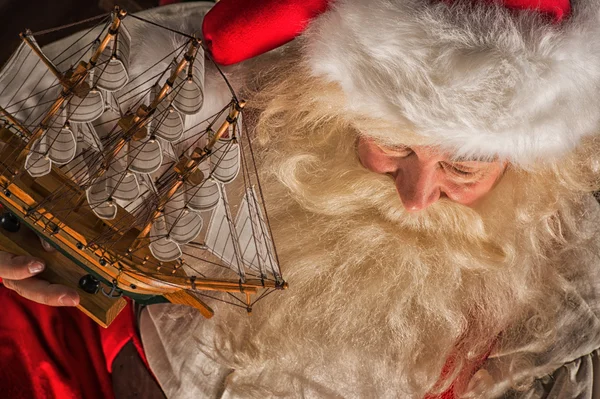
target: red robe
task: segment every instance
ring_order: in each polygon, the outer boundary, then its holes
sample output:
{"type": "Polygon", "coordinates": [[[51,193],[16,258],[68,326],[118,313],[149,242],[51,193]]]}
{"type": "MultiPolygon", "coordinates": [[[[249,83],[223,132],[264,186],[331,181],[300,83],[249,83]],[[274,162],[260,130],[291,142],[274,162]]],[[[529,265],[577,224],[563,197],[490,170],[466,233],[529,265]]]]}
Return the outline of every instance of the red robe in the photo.
{"type": "Polygon", "coordinates": [[[142,355],[140,340],[136,333],[132,308],[129,303],[108,329],[103,329],[76,308],[56,308],[38,304],[23,298],[0,283],[0,395],[4,399],[114,399],[111,379],[112,363],[118,353],[126,343],[132,340],[142,355]]]}
{"type": "MultiPolygon", "coordinates": [[[[127,306],[107,329],[102,328],[77,309],[52,307],[38,304],[23,298],[0,284],[0,398],[7,399],[114,399],[111,379],[112,362],[125,344],[132,340],[145,363],[140,340],[136,331],[131,303],[127,306]]],[[[454,393],[450,390],[438,397],[440,399],[454,399],[454,393]]],[[[435,399],[429,396],[425,399],[435,399]]]]}

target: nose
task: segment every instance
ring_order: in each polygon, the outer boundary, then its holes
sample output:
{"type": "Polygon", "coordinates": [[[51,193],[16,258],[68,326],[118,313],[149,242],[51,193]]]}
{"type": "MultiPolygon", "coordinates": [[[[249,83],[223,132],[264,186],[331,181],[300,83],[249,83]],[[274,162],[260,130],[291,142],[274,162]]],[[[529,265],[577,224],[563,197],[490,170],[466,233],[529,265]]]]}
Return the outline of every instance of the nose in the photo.
{"type": "Polygon", "coordinates": [[[398,169],[395,177],[395,184],[399,195],[406,210],[410,212],[417,212],[423,210],[435,202],[440,198],[441,194],[440,184],[436,169],[434,165],[424,165],[421,161],[413,159],[398,169]]]}

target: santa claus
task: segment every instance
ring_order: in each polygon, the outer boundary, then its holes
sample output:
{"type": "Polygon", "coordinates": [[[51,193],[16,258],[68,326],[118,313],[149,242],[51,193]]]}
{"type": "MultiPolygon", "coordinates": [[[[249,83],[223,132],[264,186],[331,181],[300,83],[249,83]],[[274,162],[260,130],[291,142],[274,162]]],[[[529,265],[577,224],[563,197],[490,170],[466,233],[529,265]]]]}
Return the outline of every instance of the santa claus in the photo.
{"type": "MultiPolygon", "coordinates": [[[[600,209],[592,193],[598,186],[600,144],[596,136],[600,122],[600,3],[596,0],[505,1],[337,0],[333,3],[307,2],[300,12],[312,18],[297,40],[226,71],[248,103],[273,232],[290,291],[266,297],[249,318],[241,317],[238,311],[223,305],[209,322],[188,309],[165,305],[150,306],[141,313],[140,330],[150,366],[168,398],[215,397],[302,397],[387,398],[460,397],[585,398],[600,397],[598,385],[600,336],[600,209]]],[[[239,6],[223,0],[206,18],[204,36],[217,60],[229,64],[279,44],[279,39],[241,35],[229,12],[239,6]],[[249,50],[247,40],[261,43],[249,50]]],[[[242,26],[263,25],[299,12],[295,4],[261,2],[270,14],[246,12],[242,26]]],[[[24,287],[31,274],[8,264],[0,267],[0,278],[19,277],[4,284],[32,296],[24,287]]],[[[165,20],[199,10],[197,5],[190,4],[154,12],[165,20]]],[[[303,28],[303,20],[283,34],[303,28]]],[[[224,87],[207,84],[215,94],[224,87]]]]}

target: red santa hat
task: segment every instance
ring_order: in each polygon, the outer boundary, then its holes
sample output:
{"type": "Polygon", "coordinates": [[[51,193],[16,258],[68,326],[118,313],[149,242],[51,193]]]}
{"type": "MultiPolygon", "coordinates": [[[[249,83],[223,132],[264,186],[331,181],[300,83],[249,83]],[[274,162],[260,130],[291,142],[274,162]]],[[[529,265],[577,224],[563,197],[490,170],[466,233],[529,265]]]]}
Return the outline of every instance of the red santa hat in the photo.
{"type": "Polygon", "coordinates": [[[256,40],[259,44],[257,54],[284,43],[300,32],[304,57],[313,75],[339,84],[346,95],[348,110],[407,126],[433,143],[462,156],[500,157],[521,165],[562,154],[577,145],[584,136],[596,133],[600,122],[600,0],[536,0],[474,1],[380,0],[293,1],[223,0],[207,16],[204,33],[215,58],[231,62],[240,61],[230,54],[255,55],[249,42],[256,40]],[[253,14],[242,10],[245,6],[258,10],[251,19],[260,23],[236,23],[235,14],[240,12],[247,18],[253,14]],[[216,22],[219,8],[229,8],[225,22],[216,22]],[[301,10],[295,17],[282,12],[291,4],[301,10]],[[242,51],[238,51],[240,37],[247,38],[242,51]],[[228,59],[220,53],[229,53],[228,59]]]}

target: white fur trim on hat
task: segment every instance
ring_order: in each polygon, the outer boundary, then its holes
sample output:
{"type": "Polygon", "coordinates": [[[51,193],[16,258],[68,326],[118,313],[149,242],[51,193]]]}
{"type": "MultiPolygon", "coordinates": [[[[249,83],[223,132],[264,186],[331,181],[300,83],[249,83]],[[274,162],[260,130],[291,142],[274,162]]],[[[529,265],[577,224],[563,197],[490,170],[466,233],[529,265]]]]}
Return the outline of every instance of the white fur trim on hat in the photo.
{"type": "Polygon", "coordinates": [[[422,0],[337,0],[328,11],[312,22],[303,36],[304,54],[313,74],[340,84],[347,97],[347,106],[354,111],[395,122],[409,122],[417,133],[462,156],[499,157],[521,164],[561,154],[576,146],[582,137],[596,133],[600,122],[600,0],[572,0],[572,14],[558,24],[535,12],[509,10],[499,5],[459,1],[452,3],[422,0]]]}

